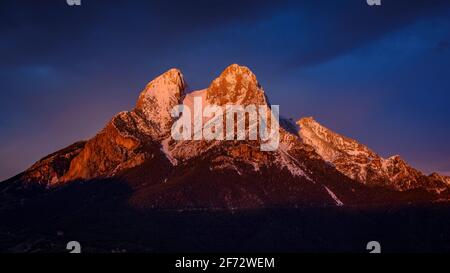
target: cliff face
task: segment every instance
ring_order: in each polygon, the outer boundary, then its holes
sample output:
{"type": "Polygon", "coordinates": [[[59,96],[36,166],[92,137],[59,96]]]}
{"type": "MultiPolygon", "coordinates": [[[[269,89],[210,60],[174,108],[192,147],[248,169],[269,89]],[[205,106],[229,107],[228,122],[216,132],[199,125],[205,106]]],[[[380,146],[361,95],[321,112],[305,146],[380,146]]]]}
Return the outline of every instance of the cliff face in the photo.
{"type": "Polygon", "coordinates": [[[84,148],[71,162],[69,170],[59,181],[66,182],[79,179],[91,179],[101,177],[111,177],[123,170],[129,169],[142,164],[148,158],[153,156],[146,147],[155,143],[166,137],[170,134],[170,128],[174,121],[170,114],[173,107],[179,104],[184,94],[185,86],[184,80],[180,71],[176,69],[171,69],[148,84],[140,95],[135,109],[130,112],[121,112],[112,119],[100,133],[86,143],[84,148]]]}
{"type": "Polygon", "coordinates": [[[258,105],[266,105],[267,103],[264,92],[255,75],[246,67],[233,64],[224,70],[219,77],[213,81],[207,90],[207,99],[210,104],[222,105],[231,104],[247,105],[251,104],[258,105]]]}
{"type": "Polygon", "coordinates": [[[59,182],[66,173],[67,173],[74,158],[77,157],[84,148],[87,142],[78,142],[66,148],[52,154],[51,154],[37,162],[27,170],[24,172],[22,179],[26,182],[42,184],[46,185],[49,184],[55,184],[59,182]]]}

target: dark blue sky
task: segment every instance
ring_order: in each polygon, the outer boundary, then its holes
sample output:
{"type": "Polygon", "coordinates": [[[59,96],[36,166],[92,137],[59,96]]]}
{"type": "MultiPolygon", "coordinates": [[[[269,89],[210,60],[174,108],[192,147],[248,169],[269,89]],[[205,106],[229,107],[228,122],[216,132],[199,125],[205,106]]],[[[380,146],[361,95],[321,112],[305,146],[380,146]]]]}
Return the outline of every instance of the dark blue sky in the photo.
{"type": "Polygon", "coordinates": [[[434,170],[450,174],[450,0],[383,0],[380,7],[369,7],[364,0],[265,1],[261,0],[232,1],[212,0],[156,1],[82,0],[81,7],[69,7],[64,0],[1,0],[0,7],[0,180],[20,172],[45,155],[78,140],[90,138],[116,113],[133,107],[140,91],[148,81],[171,67],[180,68],[192,89],[205,88],[228,64],[237,63],[248,66],[254,71],[273,104],[279,104],[283,115],[297,119],[303,116],[313,116],[325,126],[362,142],[383,156],[398,154],[425,173],[434,170]]]}

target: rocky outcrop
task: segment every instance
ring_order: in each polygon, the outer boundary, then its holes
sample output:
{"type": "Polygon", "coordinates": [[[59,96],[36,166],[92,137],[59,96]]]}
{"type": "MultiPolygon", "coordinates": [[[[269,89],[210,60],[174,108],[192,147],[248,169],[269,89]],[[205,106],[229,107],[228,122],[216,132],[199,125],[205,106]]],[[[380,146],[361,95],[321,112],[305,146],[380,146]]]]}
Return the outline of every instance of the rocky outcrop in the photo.
{"type": "Polygon", "coordinates": [[[213,81],[207,90],[207,99],[210,104],[221,105],[232,104],[247,105],[251,104],[258,105],[266,105],[267,101],[263,90],[257,80],[255,75],[247,67],[234,64],[226,68],[220,75],[220,76],[213,81]]]}
{"type": "Polygon", "coordinates": [[[21,178],[23,181],[28,182],[42,184],[46,185],[50,185],[58,183],[63,176],[68,172],[71,163],[74,158],[77,157],[84,148],[86,143],[82,141],[83,142],[78,142],[63,149],[47,156],[37,162],[26,171],[21,178]]]}

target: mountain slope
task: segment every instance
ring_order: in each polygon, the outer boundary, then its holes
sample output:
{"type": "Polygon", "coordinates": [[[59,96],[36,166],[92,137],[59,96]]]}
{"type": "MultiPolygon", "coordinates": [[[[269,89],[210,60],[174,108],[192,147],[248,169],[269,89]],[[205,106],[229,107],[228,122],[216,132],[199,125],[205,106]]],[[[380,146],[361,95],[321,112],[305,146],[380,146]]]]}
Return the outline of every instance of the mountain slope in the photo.
{"type": "Polygon", "coordinates": [[[184,94],[185,85],[183,77],[180,71],[175,69],[171,69],[165,73],[149,83],[140,95],[136,107],[133,111],[120,113],[113,118],[101,132],[92,139],[87,142],[84,148],[79,155],[74,158],[67,173],[61,178],[61,182],[65,182],[78,179],[88,179],[97,178],[102,176],[109,177],[114,175],[122,170],[140,165],[150,157],[154,156],[153,152],[149,152],[149,147],[153,145],[162,138],[168,136],[173,120],[170,114],[172,107],[179,104],[184,94]]]}
{"type": "MultiPolygon", "coordinates": [[[[132,111],[119,113],[94,137],[86,142],[80,142],[41,160],[22,174],[8,181],[8,185],[37,184],[53,189],[82,181],[89,183],[99,182],[106,187],[113,181],[126,185],[132,189],[128,201],[132,206],[146,208],[193,209],[231,209],[273,207],[319,206],[358,206],[396,204],[412,202],[428,202],[447,198],[449,184],[443,184],[438,176],[428,178],[409,166],[399,158],[383,159],[361,144],[332,132],[311,119],[301,119],[300,124],[300,134],[295,133],[295,125],[285,118],[280,121],[279,135],[280,143],[276,151],[261,151],[262,140],[175,140],[171,137],[170,130],[176,119],[170,115],[172,108],[180,103],[192,108],[196,97],[202,101],[204,107],[212,104],[225,108],[227,104],[264,105],[271,112],[271,106],[255,76],[248,68],[234,64],[225,69],[207,88],[186,94],[186,85],[180,70],[172,69],[151,81],[141,93],[136,106],[132,111]]],[[[18,187],[3,187],[2,193],[7,195],[9,189],[18,187]]]]}
{"type": "Polygon", "coordinates": [[[323,126],[310,117],[303,118],[298,121],[300,128],[299,134],[304,142],[314,147],[315,151],[327,161],[332,163],[339,171],[350,178],[367,185],[375,185],[387,187],[400,191],[422,188],[431,191],[440,192],[448,189],[448,183],[445,182],[447,178],[436,174],[432,177],[428,177],[410,166],[398,155],[387,158],[383,158],[365,146],[352,139],[345,137],[334,132],[323,126]]]}

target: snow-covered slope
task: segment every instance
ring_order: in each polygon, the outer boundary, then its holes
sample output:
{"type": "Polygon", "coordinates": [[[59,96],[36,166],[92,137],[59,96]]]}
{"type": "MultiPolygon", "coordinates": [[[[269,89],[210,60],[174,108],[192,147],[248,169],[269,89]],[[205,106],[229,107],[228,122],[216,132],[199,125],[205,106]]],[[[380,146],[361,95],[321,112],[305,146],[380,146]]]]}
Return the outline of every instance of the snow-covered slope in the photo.
{"type": "Polygon", "coordinates": [[[323,126],[316,121],[311,117],[299,119],[298,124],[300,128],[299,134],[305,143],[314,147],[315,151],[327,161],[331,163],[341,172],[347,176],[364,184],[375,186],[385,186],[401,191],[422,188],[432,191],[440,192],[446,189],[448,184],[443,183],[443,179],[430,179],[419,171],[411,167],[398,155],[387,158],[383,158],[362,144],[354,140],[338,134],[323,126]]]}

